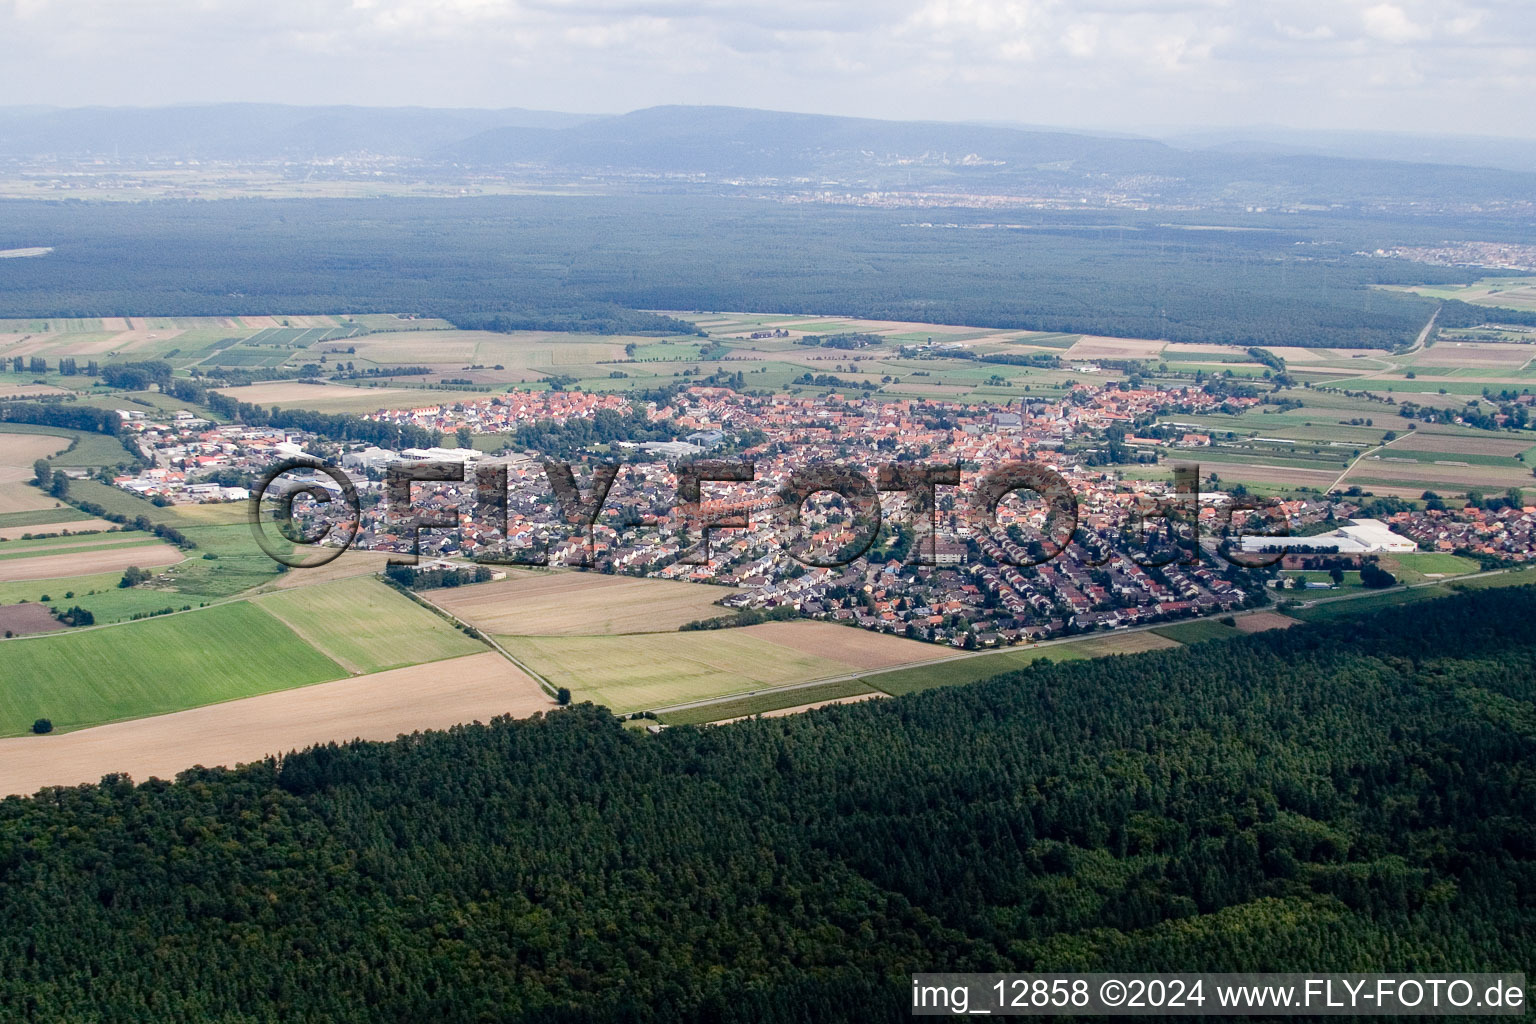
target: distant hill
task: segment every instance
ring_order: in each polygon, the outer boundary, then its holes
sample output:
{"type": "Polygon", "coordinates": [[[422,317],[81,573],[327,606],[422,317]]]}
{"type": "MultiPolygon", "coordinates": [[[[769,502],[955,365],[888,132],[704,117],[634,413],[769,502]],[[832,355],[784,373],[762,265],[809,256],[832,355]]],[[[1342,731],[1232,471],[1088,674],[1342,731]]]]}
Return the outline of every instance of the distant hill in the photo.
{"type": "Polygon", "coordinates": [[[1466,156],[1457,140],[1263,133],[1210,133],[1169,142],[998,125],[876,120],[721,107],[661,106],[619,115],[581,115],[517,109],[495,110],[289,106],[239,104],[158,108],[0,109],[0,160],[44,157],[140,160],[184,159],[233,162],[304,161],[362,155],[411,161],[452,175],[465,172],[585,174],[750,182],[771,187],[931,188],[975,194],[1022,193],[1069,199],[1079,193],[1197,204],[1281,206],[1358,204],[1503,203],[1536,195],[1536,147],[1516,141],[1490,142],[1466,156]]]}

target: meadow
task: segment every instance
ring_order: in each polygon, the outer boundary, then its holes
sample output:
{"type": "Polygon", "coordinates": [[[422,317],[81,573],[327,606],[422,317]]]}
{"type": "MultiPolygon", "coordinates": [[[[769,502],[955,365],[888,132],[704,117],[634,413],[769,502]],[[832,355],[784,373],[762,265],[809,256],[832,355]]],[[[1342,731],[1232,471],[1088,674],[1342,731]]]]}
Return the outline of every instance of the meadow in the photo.
{"type": "Polygon", "coordinates": [[[56,730],[70,730],[122,719],[154,715],[342,677],[347,671],[316,650],[276,618],[247,601],[137,622],[3,641],[8,683],[0,692],[0,735],[21,735],[39,718],[50,718],[56,730]]]}
{"type": "Polygon", "coordinates": [[[252,602],[283,622],[298,635],[353,674],[376,672],[486,651],[483,644],[458,630],[443,619],[370,576],[361,576],[261,595],[252,602]]]}

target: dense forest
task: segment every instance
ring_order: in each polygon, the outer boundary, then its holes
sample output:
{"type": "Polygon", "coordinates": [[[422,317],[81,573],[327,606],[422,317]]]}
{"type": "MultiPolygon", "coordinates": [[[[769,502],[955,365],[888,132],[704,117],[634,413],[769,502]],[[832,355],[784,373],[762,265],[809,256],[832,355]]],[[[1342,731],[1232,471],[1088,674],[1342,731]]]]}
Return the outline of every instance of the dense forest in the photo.
{"type": "MultiPolygon", "coordinates": [[[[0,202],[0,247],[53,246],[46,257],[8,261],[0,274],[0,317],[410,312],[441,315],[463,326],[559,328],[606,332],[677,330],[676,322],[633,311],[650,309],[798,312],[1258,346],[1390,347],[1412,342],[1437,306],[1433,300],[1370,286],[1461,281],[1478,273],[1357,255],[1381,246],[1464,236],[1525,240],[1529,227],[1495,220],[1369,219],[1325,215],[1229,215],[1230,230],[1190,230],[1215,214],[1027,211],[1018,225],[998,225],[996,212],[954,209],[932,212],[793,205],[691,196],[632,196],[116,203],[0,202]]],[[[1487,311],[1448,302],[1443,324],[1486,319],[1487,311]]]]}
{"type": "Polygon", "coordinates": [[[906,974],[923,969],[1520,970],[1536,961],[1536,637],[1536,587],[1431,601],[1333,625],[1314,625],[1138,656],[1032,667],[978,684],[725,726],[636,733],[593,706],[375,743],[324,746],[237,770],[192,770],[173,784],[116,779],[0,802],[0,1018],[21,1021],[854,1021],[906,1019],[906,974]]]}

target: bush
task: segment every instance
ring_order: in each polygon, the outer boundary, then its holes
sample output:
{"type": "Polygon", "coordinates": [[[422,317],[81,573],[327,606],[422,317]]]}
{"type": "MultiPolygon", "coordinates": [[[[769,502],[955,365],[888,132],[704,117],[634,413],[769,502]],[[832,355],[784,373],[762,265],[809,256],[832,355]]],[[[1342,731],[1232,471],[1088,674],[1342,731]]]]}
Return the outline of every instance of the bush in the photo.
{"type": "Polygon", "coordinates": [[[558,688],[556,696],[558,705],[567,706],[571,703],[571,691],[565,687],[558,688]]]}
{"type": "Polygon", "coordinates": [[[50,719],[44,718],[40,718],[35,720],[32,726],[32,732],[39,735],[50,733],[54,727],[50,719]]]}

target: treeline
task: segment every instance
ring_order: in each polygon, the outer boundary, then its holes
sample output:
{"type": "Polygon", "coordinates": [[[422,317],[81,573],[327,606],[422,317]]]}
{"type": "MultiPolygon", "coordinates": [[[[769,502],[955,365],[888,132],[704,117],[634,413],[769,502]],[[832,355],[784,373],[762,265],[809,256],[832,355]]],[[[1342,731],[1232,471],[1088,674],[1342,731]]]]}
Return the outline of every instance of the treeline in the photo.
{"type": "Polygon", "coordinates": [[[782,605],[771,609],[761,609],[745,608],[737,610],[734,614],[690,621],[678,627],[679,631],[706,631],[757,625],[767,622],[796,620],[800,615],[792,605],[782,605]]]}
{"type": "Polygon", "coordinates": [[[437,432],[409,424],[393,424],[345,414],[333,414],[301,409],[267,408],[258,404],[246,403],[193,381],[177,378],[171,384],[167,392],[184,401],[201,404],[226,419],[249,425],[310,432],[334,441],[366,443],[382,447],[395,448],[437,446],[441,438],[437,432]]]}
{"type": "Polygon", "coordinates": [[[563,421],[547,418],[519,425],[513,435],[513,447],[528,450],[534,450],[546,455],[568,456],[585,447],[622,441],[634,442],[669,441],[677,438],[682,430],[673,419],[667,419],[651,422],[644,414],[633,409],[622,412],[603,408],[590,417],[572,417],[563,421]]]}
{"type": "Polygon", "coordinates": [[[487,313],[460,313],[444,317],[462,330],[479,330],[509,333],[520,331],[554,331],[605,334],[666,335],[685,334],[705,337],[708,333],[695,327],[692,323],[672,317],[623,307],[609,303],[592,303],[569,309],[543,309],[533,308],[515,312],[487,313]]]}
{"type": "Polygon", "coordinates": [[[0,422],[20,423],[58,427],[119,436],[121,419],[114,412],[65,402],[34,402],[9,401],[0,403],[0,422]]]}
{"type": "Polygon", "coordinates": [[[812,347],[822,347],[846,350],[853,350],[878,345],[884,341],[881,335],[864,332],[850,332],[830,335],[806,335],[796,341],[797,345],[812,347]]]}
{"type": "Polygon", "coordinates": [[[982,683],[732,725],[637,734],[594,706],[377,742],[327,745],[233,770],[192,768],[176,782],[135,785],[122,776],[0,803],[0,1011],[13,1020],[226,1020],[628,1022],[908,1021],[910,971],[1393,971],[1504,970],[1536,960],[1536,638],[1536,591],[1528,586],[1434,601],[1329,625],[1313,625],[1142,655],[1032,666],[982,683]]]}
{"type": "Polygon", "coordinates": [[[451,569],[437,568],[430,569],[405,565],[387,565],[384,574],[388,581],[409,590],[425,590],[456,587],[491,581],[496,573],[486,565],[451,569]]]}

